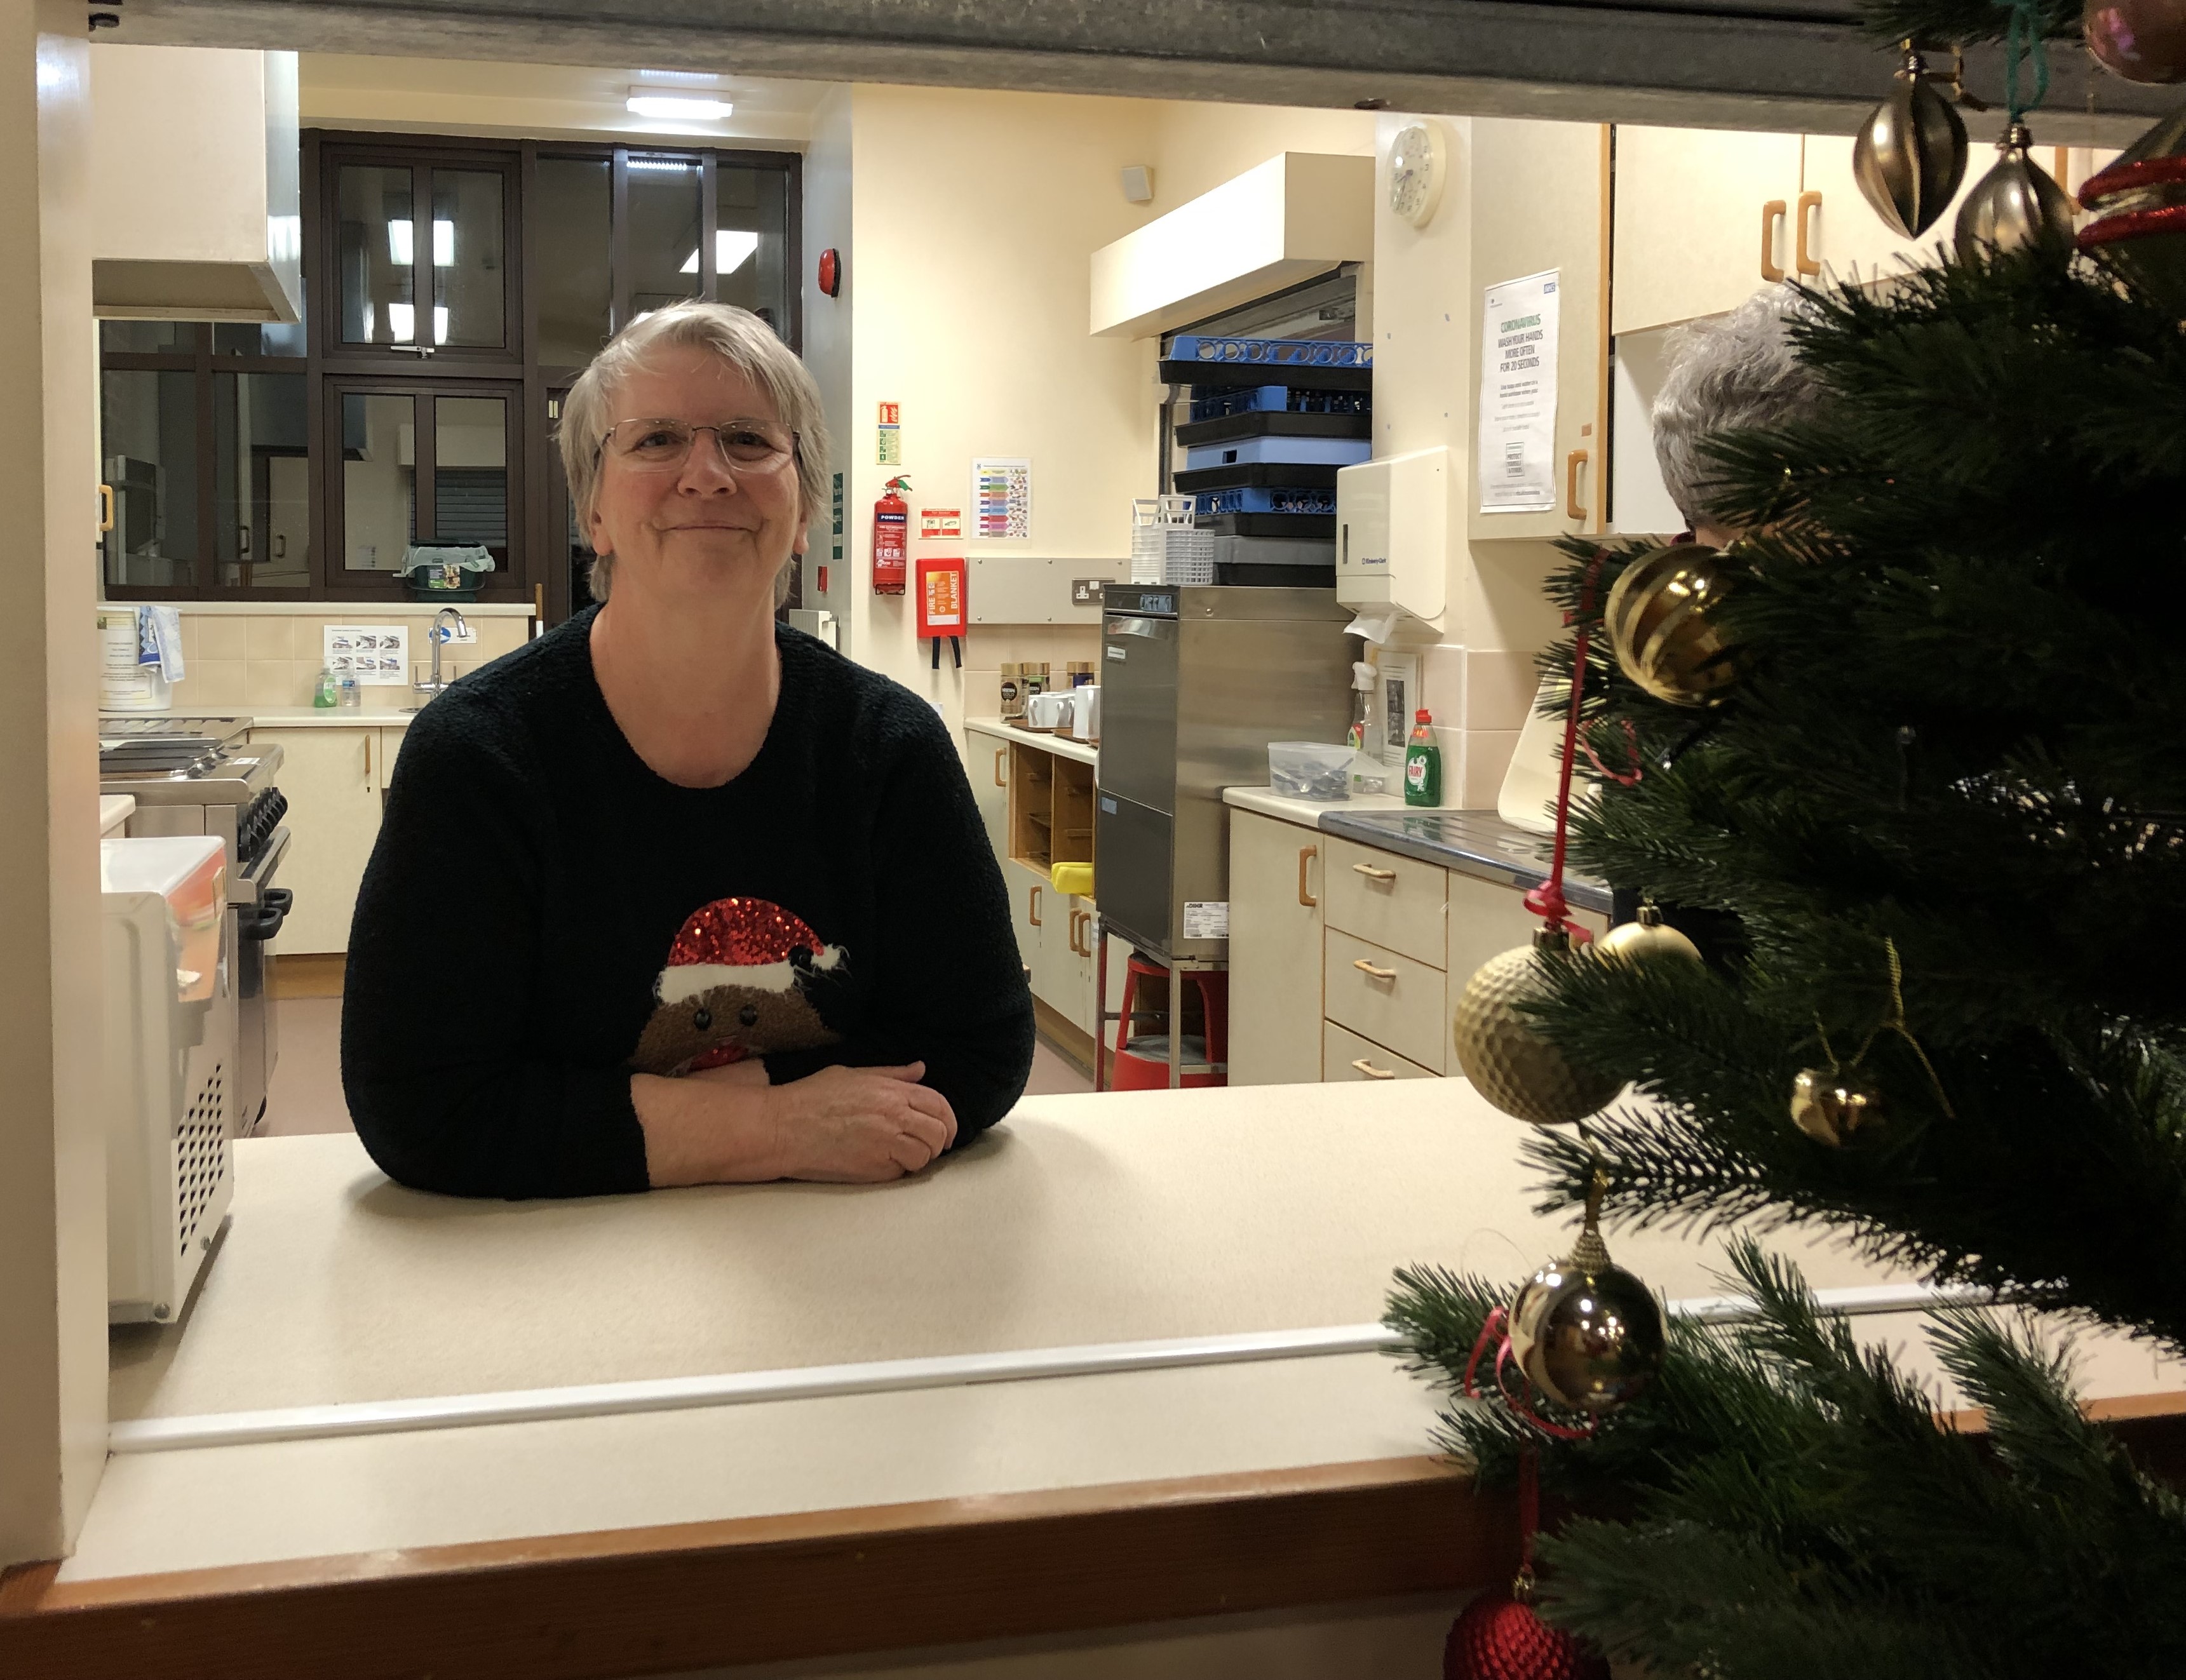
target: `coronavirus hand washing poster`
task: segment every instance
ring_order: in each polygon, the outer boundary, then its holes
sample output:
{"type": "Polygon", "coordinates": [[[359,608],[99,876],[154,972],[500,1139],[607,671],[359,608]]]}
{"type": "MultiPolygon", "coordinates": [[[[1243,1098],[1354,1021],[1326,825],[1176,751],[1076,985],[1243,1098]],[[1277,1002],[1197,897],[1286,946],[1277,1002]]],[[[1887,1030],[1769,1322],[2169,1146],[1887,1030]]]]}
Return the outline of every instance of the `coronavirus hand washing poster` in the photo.
{"type": "Polygon", "coordinates": [[[1551,271],[1487,287],[1483,310],[1477,468],[1482,513],[1544,511],[1555,507],[1555,455],[1558,344],[1559,271],[1551,271]]]}

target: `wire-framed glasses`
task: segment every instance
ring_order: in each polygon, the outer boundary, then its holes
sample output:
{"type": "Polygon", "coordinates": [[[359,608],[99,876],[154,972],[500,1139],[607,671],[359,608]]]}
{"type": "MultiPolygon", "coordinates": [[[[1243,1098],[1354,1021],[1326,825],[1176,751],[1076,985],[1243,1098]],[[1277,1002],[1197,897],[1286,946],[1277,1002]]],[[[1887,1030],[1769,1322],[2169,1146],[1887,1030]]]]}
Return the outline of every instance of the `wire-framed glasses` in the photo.
{"type": "Polygon", "coordinates": [[[631,468],[646,471],[677,470],[686,463],[700,433],[709,434],[725,463],[738,473],[762,473],[777,468],[794,456],[799,434],[771,421],[741,417],[710,425],[692,423],[674,418],[624,418],[610,428],[599,447],[601,455],[611,456],[631,468]]]}

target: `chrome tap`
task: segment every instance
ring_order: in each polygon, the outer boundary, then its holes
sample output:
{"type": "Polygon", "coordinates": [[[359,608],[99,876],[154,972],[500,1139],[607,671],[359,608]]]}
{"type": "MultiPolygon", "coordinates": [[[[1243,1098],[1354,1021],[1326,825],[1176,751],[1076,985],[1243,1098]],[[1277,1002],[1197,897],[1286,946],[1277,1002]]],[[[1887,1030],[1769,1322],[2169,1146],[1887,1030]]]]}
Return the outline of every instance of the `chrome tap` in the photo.
{"type": "Polygon", "coordinates": [[[442,629],[446,621],[452,620],[451,631],[458,636],[468,634],[467,623],[459,611],[451,606],[446,606],[436,613],[429,631],[431,646],[431,672],[429,679],[413,683],[414,692],[437,695],[448,686],[442,675],[442,652],[446,639],[442,629]]]}

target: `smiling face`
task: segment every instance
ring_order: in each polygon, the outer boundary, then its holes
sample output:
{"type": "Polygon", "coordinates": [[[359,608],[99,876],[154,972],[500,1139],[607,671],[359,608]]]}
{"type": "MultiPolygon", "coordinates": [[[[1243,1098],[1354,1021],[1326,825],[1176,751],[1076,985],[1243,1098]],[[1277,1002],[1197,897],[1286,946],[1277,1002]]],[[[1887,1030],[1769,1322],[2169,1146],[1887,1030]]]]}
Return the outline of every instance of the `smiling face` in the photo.
{"type": "MultiPolygon", "coordinates": [[[[768,589],[793,553],[802,553],[807,539],[793,456],[766,469],[731,469],[709,433],[700,433],[680,469],[644,470],[608,450],[602,459],[586,532],[597,552],[614,555],[617,590],[632,585],[649,592],[713,595],[739,587],[768,589]]],[[[608,404],[609,423],[631,418],[671,419],[708,427],[741,418],[780,423],[776,408],[761,388],[731,364],[698,348],[669,344],[622,381],[608,404]]]]}
{"type": "Polygon", "coordinates": [[[692,998],[658,1005],[644,1028],[631,1063],[638,1071],[670,1077],[771,1052],[814,1047],[836,1041],[814,1006],[799,991],[722,984],[692,998]]]}

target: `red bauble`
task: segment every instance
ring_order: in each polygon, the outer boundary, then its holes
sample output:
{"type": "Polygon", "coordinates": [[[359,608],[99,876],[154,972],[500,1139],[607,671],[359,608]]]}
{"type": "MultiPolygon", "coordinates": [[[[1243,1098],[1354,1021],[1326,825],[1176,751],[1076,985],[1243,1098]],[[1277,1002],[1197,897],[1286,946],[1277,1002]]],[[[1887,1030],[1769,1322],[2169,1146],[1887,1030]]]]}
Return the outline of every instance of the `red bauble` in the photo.
{"type": "Polygon", "coordinates": [[[2109,70],[2131,82],[2163,84],[2186,81],[2186,4],[2180,0],[2087,0],[2083,17],[2083,35],[2091,54],[2109,70]]]}
{"type": "Polygon", "coordinates": [[[1611,1680],[1608,1662],[1572,1636],[1542,1621],[1528,1604],[1518,1602],[1506,1591],[1493,1591],[1478,1594],[1454,1622],[1445,1645],[1443,1680],[1611,1680]]]}

